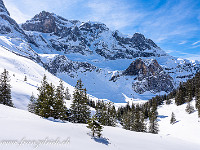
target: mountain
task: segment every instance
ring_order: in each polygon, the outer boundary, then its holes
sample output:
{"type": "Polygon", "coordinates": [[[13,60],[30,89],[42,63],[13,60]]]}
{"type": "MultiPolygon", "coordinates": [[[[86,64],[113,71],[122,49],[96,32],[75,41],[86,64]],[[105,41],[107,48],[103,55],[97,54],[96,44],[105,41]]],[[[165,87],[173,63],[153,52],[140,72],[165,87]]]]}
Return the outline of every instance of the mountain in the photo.
{"type": "Polygon", "coordinates": [[[36,15],[30,20],[19,26],[10,16],[2,1],[1,2],[1,20],[0,46],[16,54],[33,60],[53,74],[70,84],[75,85],[77,80],[81,78],[89,93],[101,99],[108,99],[114,102],[124,102],[126,97],[133,98],[140,98],[146,100],[157,94],[164,94],[169,92],[178,86],[180,82],[184,81],[194,76],[194,74],[200,69],[199,62],[191,62],[187,60],[175,58],[167,54],[150,39],[139,33],[135,33],[132,37],[124,35],[118,31],[112,31],[103,23],[87,21],[88,22],[83,22],[76,20],[69,20],[55,14],[44,11],[36,15]],[[141,66],[141,68],[136,67],[141,66]]]}
{"type": "Polygon", "coordinates": [[[159,48],[153,41],[144,37],[145,36],[136,32],[131,38],[127,36],[123,36],[117,31],[111,31],[105,24],[101,23],[88,21],[89,22],[82,22],[75,20],[68,20],[54,14],[44,11],[36,15],[30,20],[23,24],[22,23],[22,27],[26,32],[36,48],[40,49],[40,52],[46,52],[46,48],[52,51],[56,50],[65,54],[74,53],[79,53],[83,55],[94,55],[96,54],[111,60],[128,58],[129,59],[137,57],[144,57],[166,55],[166,53],[159,48]],[[31,31],[36,31],[37,33],[31,31]],[[48,34],[41,34],[46,33],[48,34]]]}
{"type": "Polygon", "coordinates": [[[21,25],[24,31],[30,39],[30,45],[34,51],[40,54],[41,60],[44,60],[44,66],[52,73],[73,85],[75,85],[77,79],[81,78],[88,90],[88,92],[102,99],[106,98],[116,102],[120,102],[124,101],[124,95],[135,98],[148,99],[157,94],[163,94],[171,91],[178,86],[180,82],[185,81],[193,76],[200,69],[199,62],[191,62],[187,60],[173,57],[167,54],[150,39],[139,33],[136,33],[131,37],[124,35],[118,31],[112,31],[103,23],[87,21],[88,22],[83,22],[76,20],[68,20],[53,13],[43,11],[21,25]],[[137,62],[142,68],[134,70],[134,62],[137,62]]]}

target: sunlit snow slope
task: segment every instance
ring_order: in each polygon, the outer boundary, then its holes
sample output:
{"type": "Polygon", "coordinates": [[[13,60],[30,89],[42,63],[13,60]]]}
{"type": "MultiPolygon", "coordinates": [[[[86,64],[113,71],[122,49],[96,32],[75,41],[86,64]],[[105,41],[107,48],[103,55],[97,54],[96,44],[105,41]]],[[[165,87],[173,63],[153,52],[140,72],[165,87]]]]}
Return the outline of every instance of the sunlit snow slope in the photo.
{"type": "Polygon", "coordinates": [[[184,150],[199,150],[200,144],[189,142],[185,140],[181,140],[170,136],[160,135],[154,135],[146,133],[138,133],[130,131],[127,131],[123,129],[114,127],[104,127],[103,136],[101,139],[93,139],[91,138],[89,129],[86,128],[86,125],[80,124],[53,122],[39,117],[26,111],[8,107],[6,106],[0,105],[0,114],[1,122],[0,126],[1,130],[0,138],[1,140],[0,149],[5,150],[26,150],[35,149],[36,144],[26,144],[18,145],[22,141],[33,140],[37,141],[46,139],[46,138],[54,140],[58,138],[61,142],[63,140],[70,139],[68,144],[42,144],[37,147],[37,150],[56,150],[54,149],[63,150],[78,150],[82,149],[93,150],[103,150],[107,149],[112,150],[134,150],[132,149],[141,150],[175,150],[179,149],[184,150]],[[3,140],[15,140],[19,143],[11,144],[2,144],[3,140]]]}

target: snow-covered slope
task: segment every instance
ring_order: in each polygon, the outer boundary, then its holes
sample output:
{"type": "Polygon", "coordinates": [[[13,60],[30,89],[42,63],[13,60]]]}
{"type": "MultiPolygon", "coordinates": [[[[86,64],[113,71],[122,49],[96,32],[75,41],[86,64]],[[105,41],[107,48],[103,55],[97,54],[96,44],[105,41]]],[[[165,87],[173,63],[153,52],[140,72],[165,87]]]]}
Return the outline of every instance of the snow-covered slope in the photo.
{"type": "MultiPolygon", "coordinates": [[[[3,68],[8,70],[11,77],[12,97],[14,104],[17,108],[26,109],[27,109],[27,105],[29,101],[29,99],[32,93],[37,94],[37,87],[41,85],[40,84],[44,75],[44,73],[47,77],[48,81],[53,83],[53,84],[57,86],[59,82],[59,79],[47,71],[42,67],[40,65],[29,59],[15,54],[2,47],[0,47],[0,61],[1,63],[0,68],[0,72],[3,72],[3,68]],[[27,77],[27,81],[24,81],[25,76],[27,77]]],[[[66,88],[68,86],[72,95],[73,89],[73,87],[66,83],[64,83],[66,88]]]]}
{"type": "Polygon", "coordinates": [[[5,150],[30,150],[35,149],[42,150],[46,149],[51,150],[59,149],[60,150],[67,150],[65,149],[76,150],[84,149],[91,150],[103,150],[107,149],[112,150],[130,150],[134,149],[141,150],[175,150],[179,149],[184,150],[199,150],[200,143],[191,142],[186,139],[182,139],[175,138],[169,135],[156,135],[145,133],[139,133],[118,128],[114,127],[104,127],[103,133],[103,137],[100,139],[95,139],[90,136],[90,130],[86,128],[86,125],[80,124],[73,124],[68,122],[64,123],[57,122],[53,122],[39,117],[26,111],[8,107],[0,104],[0,114],[1,122],[0,127],[2,130],[0,136],[0,149],[5,150]],[[57,144],[47,143],[51,140],[57,140],[57,144]],[[46,142],[45,144],[38,143],[40,139],[46,142]],[[58,142],[63,142],[61,141],[65,140],[64,144],[58,144],[58,142]],[[5,144],[5,140],[14,140],[12,141],[6,141],[9,143],[5,144]],[[11,144],[8,142],[14,142],[11,144]],[[32,140],[32,143],[29,141],[32,140]]]}
{"type": "MultiPolygon", "coordinates": [[[[168,105],[162,105],[158,108],[159,118],[159,123],[160,133],[158,134],[161,134],[178,138],[183,140],[187,140],[189,142],[200,144],[200,140],[199,142],[200,136],[200,121],[198,117],[198,111],[196,110],[191,114],[189,114],[185,111],[187,104],[184,104],[180,106],[176,106],[176,105],[173,99],[172,102],[172,104],[168,105]],[[177,122],[174,125],[170,124],[170,121],[172,112],[174,112],[177,122]]],[[[194,99],[191,103],[192,106],[195,107],[195,102],[194,99]]]]}

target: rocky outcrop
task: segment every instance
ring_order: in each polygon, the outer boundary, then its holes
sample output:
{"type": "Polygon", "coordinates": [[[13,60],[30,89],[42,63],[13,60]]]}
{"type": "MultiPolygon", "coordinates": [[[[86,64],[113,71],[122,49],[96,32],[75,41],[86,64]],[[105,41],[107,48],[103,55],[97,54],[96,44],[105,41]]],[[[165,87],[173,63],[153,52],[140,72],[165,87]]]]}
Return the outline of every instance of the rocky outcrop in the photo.
{"type": "Polygon", "coordinates": [[[53,74],[56,75],[59,73],[66,73],[70,75],[72,78],[76,73],[77,72],[87,72],[98,71],[98,69],[94,66],[86,62],[77,62],[69,60],[68,58],[63,55],[58,55],[53,58],[47,61],[45,61],[44,65],[45,69],[46,69],[53,74]]]}
{"type": "Polygon", "coordinates": [[[132,86],[134,91],[141,94],[147,91],[151,91],[153,93],[157,93],[163,91],[168,93],[174,89],[173,80],[173,78],[167,73],[166,73],[158,63],[156,60],[148,60],[136,59],[136,60],[132,62],[128,68],[120,74],[113,76],[111,80],[112,81],[116,82],[119,78],[124,76],[128,76],[132,77],[132,86]]]}

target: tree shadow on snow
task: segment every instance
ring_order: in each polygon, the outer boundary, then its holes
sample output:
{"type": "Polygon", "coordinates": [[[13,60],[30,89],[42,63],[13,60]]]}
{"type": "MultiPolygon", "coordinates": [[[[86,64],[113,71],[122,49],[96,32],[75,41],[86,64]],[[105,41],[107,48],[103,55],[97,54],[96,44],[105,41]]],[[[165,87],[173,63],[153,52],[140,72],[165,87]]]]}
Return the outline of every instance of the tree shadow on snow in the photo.
{"type": "Polygon", "coordinates": [[[93,137],[90,133],[86,133],[90,136],[91,136],[91,140],[92,139],[96,142],[103,144],[108,145],[110,144],[109,139],[108,139],[104,137],[99,137],[101,138],[97,137],[93,137]]]}
{"type": "Polygon", "coordinates": [[[47,118],[43,118],[49,121],[55,122],[58,123],[66,123],[66,122],[59,119],[55,119],[51,117],[47,118]]]}
{"type": "Polygon", "coordinates": [[[169,116],[159,115],[158,118],[167,118],[169,116]]]}
{"type": "Polygon", "coordinates": [[[97,138],[98,137],[93,137],[91,138],[95,140],[93,141],[95,141],[102,144],[109,145],[110,144],[108,139],[103,137],[97,138]]]}

